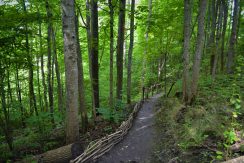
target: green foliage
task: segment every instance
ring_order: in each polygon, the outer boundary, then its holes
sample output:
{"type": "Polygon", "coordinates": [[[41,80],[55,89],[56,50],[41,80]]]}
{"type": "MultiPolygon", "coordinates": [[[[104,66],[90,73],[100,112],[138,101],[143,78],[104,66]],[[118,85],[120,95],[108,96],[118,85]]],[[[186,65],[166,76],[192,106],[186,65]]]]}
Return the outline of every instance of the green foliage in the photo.
{"type": "Polygon", "coordinates": [[[125,118],[126,114],[126,108],[125,110],[126,105],[123,101],[119,100],[117,100],[117,102],[114,107],[115,108],[98,108],[98,112],[102,115],[105,120],[112,122],[119,123],[125,118]]]}

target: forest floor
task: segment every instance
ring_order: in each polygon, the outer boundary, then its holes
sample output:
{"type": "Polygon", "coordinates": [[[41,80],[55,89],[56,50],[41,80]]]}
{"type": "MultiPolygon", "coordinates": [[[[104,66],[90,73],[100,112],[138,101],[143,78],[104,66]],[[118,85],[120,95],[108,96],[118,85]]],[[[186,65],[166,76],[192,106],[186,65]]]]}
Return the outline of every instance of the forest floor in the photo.
{"type": "Polygon", "coordinates": [[[155,106],[158,100],[161,96],[161,94],[159,94],[154,96],[145,102],[142,107],[137,116],[131,129],[128,134],[129,135],[126,135],[123,141],[118,144],[109,152],[96,161],[98,163],[114,163],[139,162],[150,162],[151,158],[151,153],[153,150],[154,143],[156,142],[157,138],[157,133],[154,126],[155,124],[155,117],[156,113],[155,106]]]}

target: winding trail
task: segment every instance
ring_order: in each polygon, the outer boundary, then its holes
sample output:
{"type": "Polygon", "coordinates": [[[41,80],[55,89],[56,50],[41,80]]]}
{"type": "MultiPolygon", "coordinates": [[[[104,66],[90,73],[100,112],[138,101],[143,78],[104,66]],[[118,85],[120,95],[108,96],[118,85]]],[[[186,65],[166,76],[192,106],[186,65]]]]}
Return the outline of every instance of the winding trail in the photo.
{"type": "Polygon", "coordinates": [[[150,158],[155,138],[156,138],[156,134],[155,130],[153,126],[154,124],[154,120],[155,112],[154,107],[159,97],[161,97],[161,94],[159,94],[154,96],[146,101],[145,101],[134,122],[132,127],[129,132],[124,138],[121,142],[116,145],[111,150],[96,161],[96,163],[129,163],[127,162],[140,163],[146,162],[146,163],[150,162],[150,158]]]}

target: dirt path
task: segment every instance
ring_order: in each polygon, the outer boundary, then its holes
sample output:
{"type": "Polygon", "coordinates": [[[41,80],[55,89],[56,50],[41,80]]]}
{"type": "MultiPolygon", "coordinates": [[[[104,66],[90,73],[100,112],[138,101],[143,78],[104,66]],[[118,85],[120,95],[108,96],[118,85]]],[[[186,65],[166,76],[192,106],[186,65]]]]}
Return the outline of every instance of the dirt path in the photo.
{"type": "Polygon", "coordinates": [[[154,122],[155,110],[153,109],[156,102],[161,95],[156,95],[148,100],[144,103],[142,108],[139,112],[130,131],[129,132],[122,141],[118,144],[109,152],[103,156],[97,161],[95,162],[100,163],[126,163],[130,162],[137,163],[135,162],[141,163],[145,162],[148,163],[150,159],[151,154],[156,134],[155,130],[153,126],[154,122]]]}

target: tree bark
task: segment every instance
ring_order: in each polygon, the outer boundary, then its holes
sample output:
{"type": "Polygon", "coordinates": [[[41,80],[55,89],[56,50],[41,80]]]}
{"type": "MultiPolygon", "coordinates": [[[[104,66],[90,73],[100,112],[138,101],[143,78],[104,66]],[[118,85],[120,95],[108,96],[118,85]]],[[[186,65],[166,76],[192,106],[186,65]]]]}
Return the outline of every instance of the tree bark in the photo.
{"type": "Polygon", "coordinates": [[[41,72],[42,80],[43,92],[44,102],[44,106],[43,111],[47,111],[48,107],[47,92],[46,82],[45,78],[44,63],[44,57],[42,49],[43,44],[42,43],[42,31],[41,24],[41,20],[39,17],[39,28],[38,26],[39,34],[40,47],[41,59],[41,72]]]}
{"type": "Polygon", "coordinates": [[[131,0],[131,13],[130,17],[131,15],[130,22],[130,42],[128,54],[128,62],[127,79],[127,103],[130,104],[131,104],[131,76],[132,58],[133,51],[134,39],[134,21],[135,5],[135,0],[131,0]]]}
{"type": "Polygon", "coordinates": [[[110,12],[109,11],[110,17],[110,85],[109,98],[109,102],[110,108],[113,108],[113,66],[114,58],[113,60],[114,56],[113,58],[114,50],[114,27],[113,29],[114,23],[114,7],[112,3],[112,0],[108,0],[110,12]]]}
{"type": "Polygon", "coordinates": [[[190,64],[190,56],[189,52],[190,48],[191,27],[191,20],[192,16],[191,11],[192,13],[192,7],[191,0],[185,0],[184,3],[184,37],[183,54],[183,60],[184,64],[182,89],[183,93],[183,100],[186,104],[187,103],[189,98],[190,98],[190,78],[189,74],[190,64]]]}
{"type": "MultiPolygon", "coordinates": [[[[36,103],[36,99],[34,91],[33,78],[33,70],[32,57],[30,53],[29,43],[28,30],[27,22],[25,20],[25,46],[27,54],[27,60],[29,69],[28,73],[29,87],[29,99],[30,109],[30,113],[33,114],[34,110],[37,116],[38,114],[36,103]]],[[[23,5],[23,9],[25,14],[27,14],[26,3],[25,5],[25,0],[22,1],[23,5]]]]}
{"type": "Polygon", "coordinates": [[[212,0],[211,15],[212,20],[211,21],[211,30],[208,47],[210,54],[210,74],[212,74],[214,62],[214,57],[216,52],[215,49],[215,43],[216,33],[215,35],[216,31],[216,25],[217,13],[216,4],[216,0],[212,0]]]}
{"type": "MultiPolygon", "coordinates": [[[[99,107],[99,72],[98,53],[99,44],[98,27],[98,13],[97,0],[91,0],[91,25],[91,47],[90,51],[91,67],[92,72],[91,75],[92,76],[91,81],[93,86],[92,87],[93,90],[92,91],[94,107],[95,107],[94,109],[100,108],[99,107]]],[[[94,115],[95,117],[98,113],[95,109],[94,113],[94,115]]]]}
{"type": "Polygon", "coordinates": [[[8,104],[11,104],[13,101],[12,91],[11,87],[10,74],[8,69],[7,74],[7,78],[8,92],[8,97],[9,101],[8,99],[8,104]]]}
{"type": "Polygon", "coordinates": [[[75,4],[74,0],[62,0],[61,2],[62,14],[62,25],[63,29],[64,47],[64,52],[65,70],[66,92],[66,143],[68,144],[79,140],[79,124],[78,115],[79,103],[78,99],[79,95],[78,88],[78,68],[77,59],[78,55],[77,48],[77,39],[75,23],[75,4]]]}
{"type": "Polygon", "coordinates": [[[58,89],[57,87],[58,101],[58,109],[61,113],[64,110],[63,97],[62,84],[60,74],[59,64],[58,61],[56,49],[56,38],[55,31],[53,29],[52,27],[52,37],[53,53],[54,51],[53,55],[54,59],[55,70],[57,82],[58,89]]]}
{"type": "Polygon", "coordinates": [[[238,21],[239,5],[239,0],[234,0],[234,6],[233,19],[232,24],[231,35],[230,37],[228,50],[227,57],[227,72],[228,74],[232,74],[234,72],[233,68],[234,64],[233,66],[235,54],[235,46],[237,38],[237,29],[238,21]]]}
{"type": "Polygon", "coordinates": [[[221,1],[221,0],[216,1],[218,2],[217,5],[219,6],[218,9],[218,14],[217,25],[216,38],[216,42],[215,46],[216,46],[215,52],[214,61],[212,72],[212,78],[214,81],[217,69],[219,55],[221,51],[220,51],[221,49],[219,47],[219,42],[221,38],[221,34],[223,23],[222,24],[223,20],[222,22],[223,18],[222,20],[223,16],[223,5],[221,1]]]}
{"type": "Polygon", "coordinates": [[[123,53],[124,43],[125,25],[125,7],[126,1],[124,0],[119,0],[119,15],[118,32],[117,49],[117,83],[117,93],[116,91],[117,96],[117,100],[122,100],[122,96],[123,82],[123,53]]]}
{"type": "Polygon", "coordinates": [[[5,76],[4,72],[1,72],[0,77],[0,89],[1,99],[2,109],[4,117],[4,121],[0,116],[1,123],[0,124],[1,124],[1,128],[3,129],[6,141],[9,147],[10,151],[13,151],[13,140],[11,128],[10,123],[10,121],[7,109],[5,93],[4,82],[4,76],[5,76]]]}
{"type": "Polygon", "coordinates": [[[40,88],[41,90],[40,86],[41,88],[40,83],[40,74],[39,76],[40,72],[39,66],[40,60],[39,56],[37,53],[36,59],[37,71],[36,69],[37,79],[38,94],[38,99],[41,110],[42,111],[43,111],[43,107],[42,100],[41,92],[40,88]]]}
{"type": "Polygon", "coordinates": [[[88,121],[86,108],[85,104],[84,85],[83,66],[82,61],[82,55],[80,47],[79,38],[79,27],[78,16],[76,16],[76,32],[77,38],[77,58],[78,76],[78,82],[79,100],[79,109],[81,113],[82,127],[82,133],[85,133],[87,130],[88,121]]]}
{"type": "Polygon", "coordinates": [[[25,118],[24,108],[22,102],[22,97],[20,83],[19,75],[18,66],[16,66],[16,92],[20,108],[21,114],[21,121],[23,129],[25,126],[25,120],[24,116],[25,118]]]}
{"type": "MultiPolygon", "coordinates": [[[[91,88],[93,93],[93,89],[92,74],[92,70],[91,55],[91,28],[90,23],[91,25],[90,10],[90,4],[89,0],[86,0],[86,25],[87,41],[88,56],[89,60],[89,72],[91,83],[91,88]]],[[[92,108],[93,116],[95,119],[96,115],[96,108],[94,102],[94,97],[92,92],[92,108]]]]}
{"type": "Polygon", "coordinates": [[[147,19],[147,23],[145,37],[146,43],[143,59],[142,74],[142,88],[145,87],[145,81],[146,65],[146,59],[148,48],[148,37],[150,22],[152,11],[152,0],[148,0],[148,7],[149,11],[147,19]]]}
{"type": "Polygon", "coordinates": [[[195,54],[194,59],[193,68],[192,81],[191,96],[189,100],[189,103],[191,103],[195,100],[197,93],[197,89],[199,77],[200,69],[201,58],[204,44],[204,36],[205,18],[206,10],[207,0],[200,0],[199,3],[199,8],[198,25],[198,32],[196,46],[195,54]]]}
{"type": "Polygon", "coordinates": [[[225,42],[225,37],[227,25],[228,13],[228,5],[226,1],[227,0],[222,0],[223,7],[224,17],[223,24],[223,28],[221,36],[222,41],[221,39],[221,55],[220,53],[221,57],[221,72],[225,71],[224,70],[224,58],[225,54],[224,56],[225,42]]]}
{"type": "Polygon", "coordinates": [[[47,66],[48,74],[47,78],[48,86],[48,91],[49,105],[49,109],[51,117],[52,124],[53,122],[54,124],[54,119],[53,115],[54,111],[53,94],[52,77],[52,39],[51,41],[52,35],[52,25],[51,18],[52,20],[52,15],[48,0],[46,0],[46,7],[48,26],[47,32],[48,30],[47,43],[48,47],[47,51],[48,55],[48,61],[47,66]]]}

